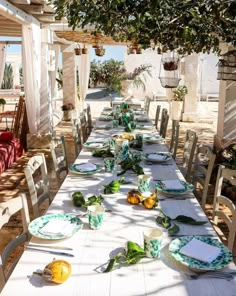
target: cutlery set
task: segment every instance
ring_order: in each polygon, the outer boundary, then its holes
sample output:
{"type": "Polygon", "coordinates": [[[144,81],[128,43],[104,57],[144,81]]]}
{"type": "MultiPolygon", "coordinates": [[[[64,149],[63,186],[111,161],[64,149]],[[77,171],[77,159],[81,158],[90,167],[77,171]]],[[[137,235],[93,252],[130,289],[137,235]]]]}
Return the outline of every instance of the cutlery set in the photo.
{"type": "Polygon", "coordinates": [[[48,254],[64,256],[70,257],[74,257],[74,255],[70,253],[64,252],[59,251],[60,250],[70,250],[72,251],[74,249],[67,247],[61,246],[43,245],[34,244],[30,244],[26,246],[25,245],[25,250],[30,251],[39,252],[48,253],[48,254]],[[59,250],[57,251],[54,250],[59,250]]]}

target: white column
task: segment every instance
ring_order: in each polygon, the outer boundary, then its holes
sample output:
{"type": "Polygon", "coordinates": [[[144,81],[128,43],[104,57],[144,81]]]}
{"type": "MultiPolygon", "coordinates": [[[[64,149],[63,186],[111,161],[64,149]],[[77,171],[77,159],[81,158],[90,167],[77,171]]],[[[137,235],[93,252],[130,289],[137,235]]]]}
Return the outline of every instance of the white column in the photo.
{"type": "Polygon", "coordinates": [[[77,85],[76,74],[76,64],[74,50],[70,52],[68,48],[68,51],[64,50],[62,55],[63,59],[62,69],[63,73],[63,104],[71,103],[76,106],[78,107],[77,85]]]}
{"type": "Polygon", "coordinates": [[[52,33],[50,30],[46,29],[42,29],[41,32],[41,36],[42,40],[41,45],[41,80],[40,103],[40,118],[39,133],[42,134],[46,134],[51,132],[52,122],[52,113],[51,100],[52,102],[51,93],[51,80],[49,74],[49,59],[48,61],[49,55],[48,53],[49,49],[49,43],[52,43],[52,33]]]}
{"type": "Polygon", "coordinates": [[[188,89],[188,93],[185,98],[184,106],[183,121],[197,121],[197,112],[198,98],[199,94],[198,91],[199,69],[199,56],[196,54],[195,54],[185,57],[185,64],[183,84],[187,86],[188,89]]]}

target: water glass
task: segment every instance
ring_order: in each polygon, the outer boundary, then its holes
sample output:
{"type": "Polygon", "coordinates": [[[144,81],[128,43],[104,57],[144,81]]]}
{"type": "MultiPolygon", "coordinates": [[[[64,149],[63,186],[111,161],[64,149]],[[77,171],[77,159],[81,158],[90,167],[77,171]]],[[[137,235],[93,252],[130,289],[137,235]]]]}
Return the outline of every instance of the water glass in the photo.
{"type": "Polygon", "coordinates": [[[118,164],[124,160],[127,160],[129,156],[129,141],[126,139],[116,139],[115,152],[115,162],[118,164]]]}
{"type": "Polygon", "coordinates": [[[144,248],[146,256],[150,258],[158,258],[160,257],[160,253],[163,237],[163,233],[160,229],[154,228],[149,228],[151,229],[147,229],[143,232],[144,238],[144,248]]]}
{"type": "Polygon", "coordinates": [[[138,190],[142,193],[150,191],[150,181],[151,177],[147,175],[139,175],[138,178],[138,190]]]}
{"type": "Polygon", "coordinates": [[[99,205],[95,205],[91,206],[88,206],[88,217],[89,225],[91,229],[100,229],[102,225],[103,221],[104,215],[105,210],[103,206],[99,205]]]}
{"type": "Polygon", "coordinates": [[[112,172],[114,170],[115,162],[115,158],[111,157],[106,157],[108,158],[104,158],[104,163],[105,171],[108,172],[112,172]]]}

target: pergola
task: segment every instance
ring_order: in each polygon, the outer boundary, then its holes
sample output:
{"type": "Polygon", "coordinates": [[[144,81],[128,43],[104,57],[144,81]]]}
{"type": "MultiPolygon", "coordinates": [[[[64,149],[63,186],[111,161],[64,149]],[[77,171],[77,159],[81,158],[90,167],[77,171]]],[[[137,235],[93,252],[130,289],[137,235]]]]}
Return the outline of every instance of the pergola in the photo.
{"type": "MultiPolygon", "coordinates": [[[[0,0],[0,36],[22,37],[22,53],[24,84],[27,110],[30,134],[43,135],[50,132],[51,128],[51,118],[52,112],[50,103],[54,94],[55,81],[59,51],[59,47],[61,46],[63,57],[63,78],[66,82],[63,88],[63,103],[77,103],[76,74],[77,61],[73,51],[76,43],[84,44],[87,48],[91,45],[124,45],[124,44],[116,42],[110,37],[101,35],[91,35],[89,29],[86,34],[80,30],[72,31],[65,22],[60,24],[54,17],[54,10],[42,0],[11,0],[13,1],[0,0]]],[[[236,92],[236,83],[231,81],[221,81],[220,86],[219,111],[217,134],[215,138],[215,145],[222,146],[236,140],[235,94],[236,92]]],[[[80,95],[83,101],[86,95],[86,91],[88,83],[89,69],[90,60],[88,54],[80,57],[78,64],[79,73],[86,73],[80,76],[80,95]]],[[[196,75],[189,81],[190,91],[185,106],[186,120],[195,120],[194,115],[196,111],[196,92],[195,88],[197,76],[196,75]]],[[[192,63],[197,68],[196,55],[186,57],[185,62],[189,65],[192,63]]],[[[194,67],[186,67],[185,76],[188,80],[188,76],[194,67]]],[[[223,53],[229,49],[227,45],[223,45],[223,53]]]]}

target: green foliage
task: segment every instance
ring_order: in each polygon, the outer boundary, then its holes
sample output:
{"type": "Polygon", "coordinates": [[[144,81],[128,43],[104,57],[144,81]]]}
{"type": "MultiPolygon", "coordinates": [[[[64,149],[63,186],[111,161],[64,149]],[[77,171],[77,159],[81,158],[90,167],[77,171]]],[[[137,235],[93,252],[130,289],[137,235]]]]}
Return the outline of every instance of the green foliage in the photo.
{"type": "Polygon", "coordinates": [[[222,41],[236,45],[236,4],[235,0],[229,0],[225,1],[219,0],[185,0],[181,1],[165,0],[145,0],[141,1],[131,0],[95,0],[91,1],[59,0],[51,0],[56,9],[56,17],[60,19],[65,17],[72,28],[86,28],[86,26],[94,26],[93,34],[99,32],[109,36],[112,36],[114,40],[126,42],[133,41],[145,48],[150,47],[150,41],[156,46],[159,52],[168,50],[178,49],[180,54],[190,54],[193,52],[214,52],[219,53],[219,43],[222,41]]]}
{"type": "Polygon", "coordinates": [[[58,84],[58,88],[61,89],[63,86],[63,73],[62,69],[58,68],[57,72],[57,76],[56,80],[58,84]]]}
{"type": "Polygon", "coordinates": [[[0,98],[0,105],[5,105],[6,104],[6,100],[4,98],[0,98]]]}
{"type": "Polygon", "coordinates": [[[182,86],[178,86],[173,92],[173,101],[184,101],[185,96],[188,92],[188,90],[186,86],[184,85],[182,86]]]}
{"type": "Polygon", "coordinates": [[[13,89],[13,72],[12,65],[10,64],[5,63],[5,67],[4,72],[3,79],[1,87],[3,89],[13,89]]]}

